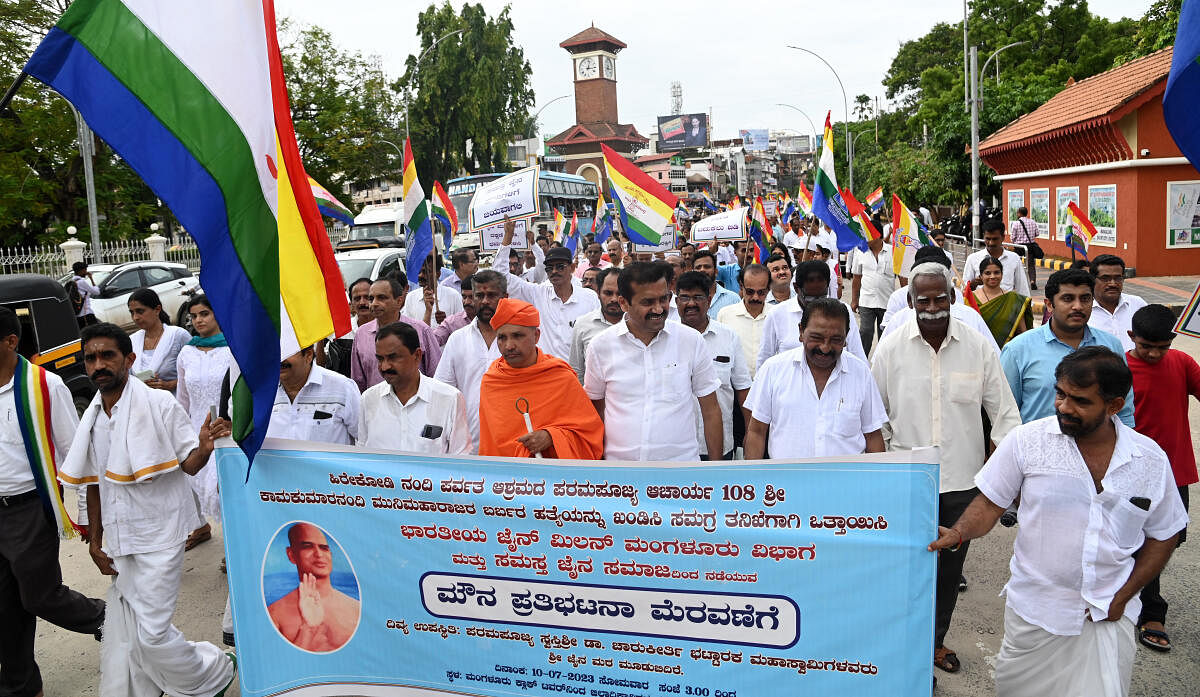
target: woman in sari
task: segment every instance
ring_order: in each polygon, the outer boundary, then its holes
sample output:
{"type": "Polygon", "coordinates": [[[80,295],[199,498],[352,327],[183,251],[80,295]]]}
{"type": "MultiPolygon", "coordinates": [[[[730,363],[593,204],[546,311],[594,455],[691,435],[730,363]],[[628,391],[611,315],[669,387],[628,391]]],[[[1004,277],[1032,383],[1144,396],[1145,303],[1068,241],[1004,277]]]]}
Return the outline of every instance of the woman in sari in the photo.
{"type": "Polygon", "coordinates": [[[176,360],[179,352],[191,339],[189,332],[183,328],[170,325],[168,316],[164,312],[158,295],[151,288],[142,288],[133,292],[127,304],[134,323],[140,329],[130,336],[136,358],[131,371],[148,386],[155,389],[163,389],[174,392],[176,388],[177,376],[176,360]]]}
{"type": "Polygon", "coordinates": [[[1031,299],[1014,291],[1004,291],[1000,286],[1003,275],[1003,268],[999,259],[986,255],[980,263],[979,274],[982,283],[972,291],[979,307],[979,311],[998,344],[1002,347],[1016,335],[1032,327],[1031,299]]]}

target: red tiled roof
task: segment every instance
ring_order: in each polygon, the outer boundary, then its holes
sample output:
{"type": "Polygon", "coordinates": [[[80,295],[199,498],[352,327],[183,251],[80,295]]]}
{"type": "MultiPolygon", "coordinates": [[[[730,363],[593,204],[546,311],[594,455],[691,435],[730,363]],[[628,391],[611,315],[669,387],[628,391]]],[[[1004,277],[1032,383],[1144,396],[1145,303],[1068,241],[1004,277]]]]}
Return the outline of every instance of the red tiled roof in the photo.
{"type": "Polygon", "coordinates": [[[1018,118],[980,142],[980,150],[990,149],[1049,134],[1081,124],[1113,115],[1119,118],[1128,112],[1127,106],[1168,76],[1172,59],[1172,46],[1104,72],[1071,84],[1035,110],[1018,118]]]}
{"type": "Polygon", "coordinates": [[[646,164],[660,161],[668,159],[672,157],[672,154],[666,153],[661,153],[659,154],[653,154],[644,156],[634,160],[634,164],[646,164]]]}
{"type": "Polygon", "coordinates": [[[580,45],[600,42],[613,44],[616,48],[621,49],[627,48],[627,44],[592,25],[588,28],[565,40],[558,45],[565,49],[580,45]]]}
{"type": "Polygon", "coordinates": [[[576,124],[546,141],[547,145],[552,147],[580,143],[611,141],[615,140],[644,143],[649,141],[640,134],[632,124],[613,124],[606,122],[592,122],[585,124],[576,124]]]}

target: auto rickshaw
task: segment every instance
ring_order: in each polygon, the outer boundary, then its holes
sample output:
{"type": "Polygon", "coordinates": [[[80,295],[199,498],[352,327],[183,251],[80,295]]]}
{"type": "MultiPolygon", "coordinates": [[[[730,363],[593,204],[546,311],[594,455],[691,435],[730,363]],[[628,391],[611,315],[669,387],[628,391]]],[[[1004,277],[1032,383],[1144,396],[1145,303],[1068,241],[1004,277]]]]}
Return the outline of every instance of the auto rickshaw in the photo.
{"type": "Polygon", "coordinates": [[[72,394],[77,410],[85,408],[95,394],[95,387],[85,373],[78,325],[72,305],[63,286],[50,277],[33,274],[0,275],[0,304],[13,310],[21,323],[22,333],[17,351],[27,359],[60,376],[72,394]]]}

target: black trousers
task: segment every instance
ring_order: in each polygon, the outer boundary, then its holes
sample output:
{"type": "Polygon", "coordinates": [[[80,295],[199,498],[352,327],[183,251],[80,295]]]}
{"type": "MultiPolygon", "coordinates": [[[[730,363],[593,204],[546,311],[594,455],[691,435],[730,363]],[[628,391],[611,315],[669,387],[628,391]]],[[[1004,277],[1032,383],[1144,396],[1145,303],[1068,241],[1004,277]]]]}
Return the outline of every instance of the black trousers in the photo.
{"type": "Polygon", "coordinates": [[[34,497],[9,506],[0,504],[0,697],[32,697],[42,690],[42,679],[34,657],[35,624],[37,616],[70,631],[92,634],[100,629],[104,616],[104,601],[89,598],[63,585],[59,560],[59,540],[49,515],[42,506],[40,499],[34,497]]]}
{"type": "MultiPolygon", "coordinates": [[[[935,627],[934,648],[941,647],[947,634],[958,597],[958,587],[970,542],[963,542],[956,551],[942,550],[938,556],[935,586],[935,627]]],[[[979,492],[977,488],[964,491],[947,492],[939,495],[939,509],[938,524],[947,527],[952,526],[979,492]]]]}
{"type": "MultiPolygon", "coordinates": [[[[1144,623],[1153,621],[1165,624],[1168,607],[1168,603],[1160,594],[1160,575],[1156,577],[1140,590],[1140,598],[1142,602],[1142,609],[1137,623],[1139,627],[1144,623]]],[[[1184,486],[1178,488],[1185,510],[1187,510],[1189,505],[1188,487],[1184,486]]],[[[1186,529],[1180,533],[1178,544],[1182,544],[1185,539],[1186,529]]]]}

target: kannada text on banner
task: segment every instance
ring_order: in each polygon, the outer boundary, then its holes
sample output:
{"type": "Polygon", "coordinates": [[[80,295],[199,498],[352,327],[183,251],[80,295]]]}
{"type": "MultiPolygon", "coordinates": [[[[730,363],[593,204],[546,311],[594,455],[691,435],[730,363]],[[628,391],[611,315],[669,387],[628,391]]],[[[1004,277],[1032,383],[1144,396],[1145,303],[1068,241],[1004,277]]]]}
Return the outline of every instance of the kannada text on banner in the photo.
{"type": "Polygon", "coordinates": [[[251,697],[274,695],[535,695],[750,697],[769,694],[927,695],[931,685],[934,554],[925,550],[936,529],[937,451],[862,456],[834,461],[715,463],[593,463],[402,455],[286,441],[268,441],[247,477],[244,454],[232,447],[217,450],[242,694],[251,697]]]}

